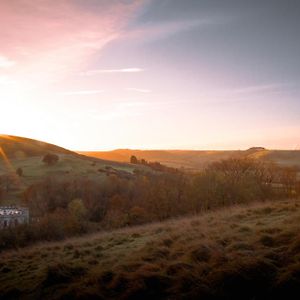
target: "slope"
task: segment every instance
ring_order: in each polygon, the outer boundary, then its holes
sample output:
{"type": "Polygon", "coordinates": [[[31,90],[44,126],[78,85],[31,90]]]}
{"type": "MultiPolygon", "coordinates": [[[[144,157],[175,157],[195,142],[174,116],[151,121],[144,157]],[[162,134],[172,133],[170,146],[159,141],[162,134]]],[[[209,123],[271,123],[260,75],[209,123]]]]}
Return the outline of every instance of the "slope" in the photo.
{"type": "Polygon", "coordinates": [[[290,201],[268,202],[226,209],[197,216],[144,226],[88,236],[61,242],[44,244],[30,248],[0,254],[0,299],[167,299],[276,299],[289,298],[294,292],[294,300],[300,297],[300,238],[299,234],[300,204],[299,199],[290,201]]]}
{"type": "Polygon", "coordinates": [[[136,167],[127,163],[123,163],[88,157],[51,144],[21,137],[2,135],[0,137],[0,205],[18,204],[24,190],[32,184],[39,182],[49,177],[53,177],[63,180],[72,180],[78,178],[86,178],[96,180],[101,180],[106,177],[108,173],[121,174],[131,174],[136,167]],[[47,165],[42,162],[44,155],[48,153],[56,154],[59,158],[58,162],[52,166],[47,165]],[[16,174],[17,169],[22,169],[22,177],[16,174]]]}
{"type": "Polygon", "coordinates": [[[7,157],[12,158],[23,158],[35,156],[41,156],[47,153],[66,154],[71,154],[75,155],[76,153],[55,145],[27,138],[8,135],[0,135],[0,147],[7,157]]]}

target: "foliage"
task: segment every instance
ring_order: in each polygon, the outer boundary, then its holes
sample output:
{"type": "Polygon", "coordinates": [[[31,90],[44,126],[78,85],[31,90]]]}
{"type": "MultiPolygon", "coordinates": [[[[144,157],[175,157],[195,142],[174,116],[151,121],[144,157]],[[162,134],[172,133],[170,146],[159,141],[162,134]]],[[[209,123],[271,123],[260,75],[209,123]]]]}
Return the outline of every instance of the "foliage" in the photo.
{"type": "Polygon", "coordinates": [[[120,177],[113,173],[109,173],[105,180],[100,182],[94,179],[82,178],[70,180],[59,180],[49,177],[37,184],[34,184],[27,189],[23,196],[24,205],[28,206],[34,223],[36,223],[35,230],[40,227],[44,229],[37,234],[40,239],[63,238],[71,235],[84,233],[87,229],[96,225],[104,229],[109,229],[153,222],[233,205],[290,197],[295,197],[299,195],[299,184],[296,177],[296,170],[289,168],[280,168],[272,164],[264,163],[249,159],[230,159],[211,164],[200,174],[186,174],[179,171],[175,172],[137,172],[131,177],[120,177]]]}
{"type": "Polygon", "coordinates": [[[70,215],[74,217],[78,220],[84,220],[85,217],[87,213],[87,210],[82,200],[83,199],[76,199],[72,200],[68,205],[68,211],[70,214],[70,215]]]}
{"type": "Polygon", "coordinates": [[[163,172],[174,173],[178,172],[178,169],[166,166],[166,165],[161,164],[161,163],[156,161],[152,162],[149,162],[143,158],[139,160],[136,156],[132,155],[130,158],[130,163],[139,165],[138,164],[146,166],[156,171],[163,172]]]}
{"type": "MultiPolygon", "coordinates": [[[[299,230],[300,204],[298,200],[279,200],[240,206],[159,223],[90,235],[65,241],[43,243],[17,251],[0,253],[0,299],[88,299],[263,299],[298,299],[300,294],[299,262],[300,258],[300,239],[299,230]]],[[[0,239],[0,245],[3,240],[4,230],[0,239]]],[[[10,231],[6,231],[8,240],[10,231]]]]}
{"type": "Polygon", "coordinates": [[[17,167],[16,174],[20,177],[24,176],[23,175],[23,169],[19,167],[18,169],[17,167]]]}
{"type": "Polygon", "coordinates": [[[42,161],[47,165],[49,166],[54,165],[58,162],[59,158],[59,156],[55,154],[47,153],[49,154],[47,154],[44,156],[42,161]]]}
{"type": "Polygon", "coordinates": [[[132,155],[130,158],[130,163],[134,164],[138,164],[138,160],[137,160],[136,156],[132,155]]]}

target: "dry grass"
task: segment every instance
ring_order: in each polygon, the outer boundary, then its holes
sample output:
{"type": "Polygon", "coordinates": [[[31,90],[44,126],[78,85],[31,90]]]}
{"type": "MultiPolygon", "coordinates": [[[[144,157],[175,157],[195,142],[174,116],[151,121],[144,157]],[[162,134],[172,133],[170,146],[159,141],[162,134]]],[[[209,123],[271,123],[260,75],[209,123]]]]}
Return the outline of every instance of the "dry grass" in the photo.
{"type": "Polygon", "coordinates": [[[300,150],[273,150],[251,149],[243,151],[239,150],[223,151],[180,150],[141,150],[119,149],[120,150],[107,151],[85,152],[79,152],[85,155],[98,158],[122,162],[129,162],[131,155],[134,155],[140,159],[143,158],[149,161],[158,161],[164,165],[176,168],[184,167],[187,170],[197,171],[202,169],[210,163],[233,157],[245,157],[257,159],[264,161],[271,161],[281,166],[293,167],[292,166],[300,167],[300,150]]]}
{"type": "Polygon", "coordinates": [[[0,299],[6,299],[200,299],[264,299],[287,298],[294,293],[300,297],[300,235],[299,231],[300,213],[300,202],[293,200],[231,208],[198,216],[88,236],[82,238],[70,239],[64,242],[43,244],[37,246],[0,254],[0,299]]]}

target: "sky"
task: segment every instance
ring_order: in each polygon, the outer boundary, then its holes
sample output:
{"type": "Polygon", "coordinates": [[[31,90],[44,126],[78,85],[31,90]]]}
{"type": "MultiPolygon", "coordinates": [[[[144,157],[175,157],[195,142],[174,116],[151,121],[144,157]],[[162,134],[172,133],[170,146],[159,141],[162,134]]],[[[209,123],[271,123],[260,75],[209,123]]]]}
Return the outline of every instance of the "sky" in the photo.
{"type": "Polygon", "coordinates": [[[261,146],[272,149],[300,149],[300,2],[296,0],[133,0],[6,0],[0,0],[0,133],[27,137],[49,142],[74,150],[107,150],[120,148],[149,149],[245,149],[254,146],[261,146]]]}

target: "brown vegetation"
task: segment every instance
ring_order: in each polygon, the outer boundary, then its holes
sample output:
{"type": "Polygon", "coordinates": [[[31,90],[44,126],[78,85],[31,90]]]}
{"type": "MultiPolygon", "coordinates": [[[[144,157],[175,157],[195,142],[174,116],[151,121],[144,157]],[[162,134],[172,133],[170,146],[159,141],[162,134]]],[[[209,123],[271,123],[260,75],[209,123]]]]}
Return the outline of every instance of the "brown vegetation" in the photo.
{"type": "Polygon", "coordinates": [[[143,224],[148,222],[161,221],[169,218],[193,214],[214,209],[261,200],[276,199],[287,197],[297,197],[299,193],[296,177],[296,171],[247,159],[230,159],[212,164],[201,173],[193,175],[180,172],[137,172],[129,178],[110,173],[102,182],[90,179],[58,180],[50,177],[29,187],[23,195],[23,204],[29,207],[32,218],[31,224],[4,232],[0,232],[0,251],[7,248],[23,246],[41,240],[58,240],[96,230],[102,230],[143,224]]]}
{"type": "Polygon", "coordinates": [[[1,299],[136,299],[221,299],[280,299],[293,297],[297,298],[300,294],[300,280],[299,273],[300,245],[299,233],[300,205],[299,200],[287,200],[229,208],[193,217],[94,235],[58,243],[47,243],[17,251],[4,252],[0,256],[0,295],[1,299]]]}
{"type": "Polygon", "coordinates": [[[111,151],[80,152],[82,154],[103,159],[112,160],[122,162],[128,162],[131,156],[141,157],[150,162],[158,161],[164,165],[175,168],[185,168],[185,170],[194,171],[200,171],[211,163],[221,160],[232,158],[252,158],[267,162],[272,162],[282,166],[296,167],[300,170],[300,150],[271,150],[260,147],[253,147],[247,150],[232,150],[228,151],[216,150],[145,150],[120,149],[111,151]]]}
{"type": "Polygon", "coordinates": [[[55,154],[47,153],[43,158],[43,160],[42,160],[45,164],[49,166],[53,165],[57,163],[59,159],[59,156],[55,154]]]}
{"type": "Polygon", "coordinates": [[[73,152],[55,145],[43,142],[36,140],[21,137],[6,135],[0,135],[0,145],[3,152],[9,158],[23,158],[35,156],[39,156],[44,155],[48,153],[71,154],[77,155],[73,152]]]}

